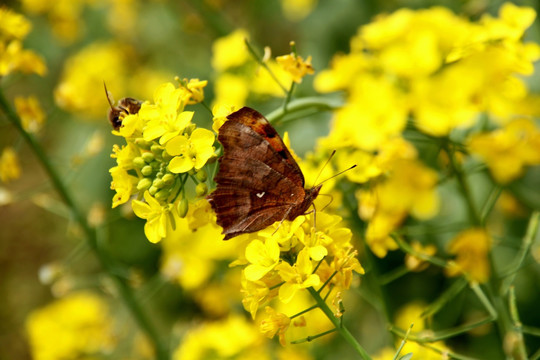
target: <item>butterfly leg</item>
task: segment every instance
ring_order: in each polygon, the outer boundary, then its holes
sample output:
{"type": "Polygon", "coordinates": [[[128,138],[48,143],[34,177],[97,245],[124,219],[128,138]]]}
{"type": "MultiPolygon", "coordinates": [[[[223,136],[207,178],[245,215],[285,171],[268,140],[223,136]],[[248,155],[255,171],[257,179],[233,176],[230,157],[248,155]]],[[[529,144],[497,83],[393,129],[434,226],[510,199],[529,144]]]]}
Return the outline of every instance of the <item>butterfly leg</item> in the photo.
{"type": "Polygon", "coordinates": [[[272,236],[278,231],[285,219],[287,219],[288,216],[291,211],[292,211],[293,207],[291,206],[287,211],[282,219],[278,225],[278,226],[272,234],[272,236]]]}
{"type": "Polygon", "coordinates": [[[316,232],[316,210],[315,203],[312,203],[313,209],[313,210],[306,212],[302,215],[307,215],[311,213],[313,213],[313,227],[316,232]]]}

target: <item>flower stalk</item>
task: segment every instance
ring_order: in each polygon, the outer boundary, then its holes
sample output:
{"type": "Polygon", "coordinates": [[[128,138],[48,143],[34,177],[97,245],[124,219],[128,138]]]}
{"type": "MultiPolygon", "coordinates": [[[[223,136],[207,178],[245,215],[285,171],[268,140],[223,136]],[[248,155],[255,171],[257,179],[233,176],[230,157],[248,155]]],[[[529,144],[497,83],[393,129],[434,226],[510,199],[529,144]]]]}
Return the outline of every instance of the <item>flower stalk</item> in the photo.
{"type": "Polygon", "coordinates": [[[96,230],[89,225],[83,213],[75,203],[73,198],[70,192],[58,173],[51,163],[44,150],[32,134],[25,131],[19,117],[9,104],[2,90],[0,90],[0,109],[19,132],[37,157],[51,181],[54,187],[69,210],[73,219],[80,227],[85,235],[87,243],[90,248],[94,253],[108,277],[112,280],[120,297],[130,312],[139,327],[153,345],[156,355],[156,359],[161,360],[169,359],[168,350],[158,334],[157,330],[143,310],[135,296],[134,292],[123,277],[118,275],[117,266],[111,257],[99,247],[97,239],[96,230]]]}

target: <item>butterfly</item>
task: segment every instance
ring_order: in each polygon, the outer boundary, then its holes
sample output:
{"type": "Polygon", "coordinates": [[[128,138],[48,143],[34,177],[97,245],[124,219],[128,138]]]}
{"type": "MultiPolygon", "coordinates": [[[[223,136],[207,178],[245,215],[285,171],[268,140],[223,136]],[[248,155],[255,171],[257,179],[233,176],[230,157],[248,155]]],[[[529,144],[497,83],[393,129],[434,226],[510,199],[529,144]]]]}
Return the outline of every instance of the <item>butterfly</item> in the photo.
{"type": "Polygon", "coordinates": [[[219,170],[215,178],[218,187],[207,198],[217,216],[217,224],[222,227],[225,240],[242,234],[255,232],[264,229],[277,221],[292,220],[306,212],[318,195],[322,184],[308,189],[304,188],[305,182],[302,172],[281,138],[265,117],[255,110],[247,107],[243,108],[229,115],[219,131],[218,140],[223,146],[224,154],[219,160],[219,170]]]}

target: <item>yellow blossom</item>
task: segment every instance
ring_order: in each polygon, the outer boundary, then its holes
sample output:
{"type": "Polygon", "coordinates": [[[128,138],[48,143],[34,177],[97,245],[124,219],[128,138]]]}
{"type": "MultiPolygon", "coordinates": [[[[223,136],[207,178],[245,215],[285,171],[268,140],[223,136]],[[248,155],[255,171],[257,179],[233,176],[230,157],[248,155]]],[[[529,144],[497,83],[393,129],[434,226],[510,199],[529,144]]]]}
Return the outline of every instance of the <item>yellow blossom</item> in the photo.
{"type": "Polygon", "coordinates": [[[259,240],[254,240],[246,247],[246,258],[250,264],[245,268],[244,273],[248,281],[256,281],[260,279],[271,270],[278,265],[279,261],[280,249],[276,240],[272,238],[268,238],[264,243],[259,240]]]}
{"type": "Polygon", "coordinates": [[[235,106],[231,106],[226,104],[217,103],[212,109],[213,117],[213,123],[212,128],[216,134],[219,130],[219,129],[227,120],[227,116],[237,110],[235,106]]]}
{"type": "Polygon", "coordinates": [[[473,135],[469,140],[469,147],[472,153],[477,154],[486,162],[495,180],[501,183],[507,183],[517,178],[523,174],[525,166],[536,165],[540,164],[540,131],[533,121],[523,118],[512,121],[503,128],[490,132],[473,135]]]}
{"type": "Polygon", "coordinates": [[[245,77],[228,73],[223,73],[218,76],[214,85],[215,91],[215,98],[214,103],[215,105],[219,104],[231,107],[239,108],[245,105],[249,92],[249,81],[245,77]]]}
{"type": "Polygon", "coordinates": [[[287,19],[294,21],[299,21],[303,19],[310,14],[317,4],[317,0],[280,0],[283,12],[287,19]]]}
{"type": "Polygon", "coordinates": [[[311,64],[311,55],[304,61],[302,57],[294,54],[287,54],[289,55],[278,56],[276,59],[277,63],[282,66],[285,71],[289,73],[293,81],[297,83],[301,83],[303,77],[308,74],[313,74],[314,70],[311,64]]]}
{"type": "Polygon", "coordinates": [[[47,68],[42,57],[30,50],[23,49],[22,44],[20,40],[13,40],[7,43],[0,41],[0,76],[4,76],[16,71],[20,71],[24,73],[35,73],[42,76],[47,72],[47,68]]]}
{"type": "Polygon", "coordinates": [[[22,15],[16,13],[10,9],[4,6],[0,7],[0,40],[24,39],[31,29],[31,23],[22,15]]]}
{"type": "Polygon", "coordinates": [[[165,83],[158,87],[154,94],[154,104],[147,103],[143,103],[138,113],[139,118],[143,119],[145,126],[143,132],[144,140],[149,141],[159,138],[159,141],[162,145],[174,137],[182,133],[190,123],[194,113],[191,111],[182,111],[184,105],[182,97],[183,89],[174,87],[173,83],[165,83]]]}
{"type": "Polygon", "coordinates": [[[162,206],[147,190],[144,194],[145,203],[136,199],[132,201],[133,212],[140,218],[147,220],[144,227],[145,234],[148,240],[153,243],[157,243],[167,236],[167,232],[169,228],[169,218],[171,209],[169,205],[162,206]]]}
{"type": "Polygon", "coordinates": [[[4,148],[0,157],[0,180],[5,183],[20,178],[21,171],[18,158],[16,153],[12,147],[4,148]]]}
{"type": "Polygon", "coordinates": [[[190,79],[183,79],[180,83],[180,88],[184,91],[184,95],[182,95],[183,102],[188,105],[200,103],[204,100],[204,88],[208,84],[208,80],[190,79]]]}
{"type": "Polygon", "coordinates": [[[38,99],[34,96],[27,97],[16,97],[14,101],[17,112],[21,119],[24,129],[29,132],[35,133],[39,131],[43,125],[45,120],[45,116],[38,99]]]}
{"type": "Polygon", "coordinates": [[[242,29],[238,29],[224,37],[217,39],[212,46],[212,67],[218,71],[223,71],[233,67],[242,66],[249,58],[249,54],[245,42],[248,37],[248,33],[242,29]]]}
{"type": "Polygon", "coordinates": [[[200,128],[196,128],[189,137],[182,135],[177,136],[171,139],[166,145],[166,152],[175,157],[169,163],[169,170],[174,173],[183,173],[193,169],[200,170],[214,154],[214,147],[212,146],[215,140],[215,136],[211,131],[200,128]]]}
{"type": "MultiPolygon", "coordinates": [[[[405,257],[405,264],[407,268],[411,271],[421,271],[425,269],[429,264],[420,258],[411,254],[407,253],[405,257]]],[[[435,245],[429,244],[425,246],[415,240],[411,245],[414,250],[419,253],[425,255],[431,256],[435,255],[437,249],[435,245]]]]}
{"type": "Polygon", "coordinates": [[[126,81],[129,68],[128,64],[127,49],[124,45],[113,42],[96,42],[85,47],[67,60],[59,83],[54,92],[55,101],[62,109],[84,115],[98,117],[102,120],[109,106],[104,96],[97,96],[103,93],[103,81],[110,87],[113,94],[122,94],[126,92],[126,81]]]}
{"type": "Polygon", "coordinates": [[[254,325],[238,315],[232,315],[220,321],[208,322],[203,323],[188,332],[172,356],[172,360],[202,360],[214,358],[217,359],[253,359],[270,360],[266,350],[262,345],[260,335],[254,325]]]}
{"type": "Polygon", "coordinates": [[[204,199],[190,207],[186,218],[181,219],[174,213],[176,228],[167,232],[167,236],[162,240],[161,244],[163,251],[160,268],[163,275],[179,284],[186,290],[199,289],[207,285],[216,270],[217,261],[231,259],[238,251],[236,242],[231,241],[227,242],[222,241],[221,228],[214,223],[199,224],[193,230],[189,225],[190,219],[200,215],[200,210],[203,202],[209,203],[204,199]]]}
{"type": "Polygon", "coordinates": [[[114,208],[122,204],[126,203],[134,192],[134,189],[137,182],[137,178],[129,174],[126,170],[121,168],[119,165],[110,169],[109,171],[112,177],[111,189],[116,191],[113,201],[112,207],[114,208]]]}
{"type": "Polygon", "coordinates": [[[313,273],[313,264],[311,258],[310,258],[308,249],[303,249],[298,253],[295,264],[292,266],[285,261],[281,262],[276,268],[276,269],[281,277],[285,282],[279,289],[279,297],[282,302],[286,303],[290,302],[298,290],[319,285],[320,283],[320,279],[318,275],[313,273]]]}
{"type": "Polygon", "coordinates": [[[26,321],[26,326],[33,358],[37,360],[64,359],[73,359],[89,354],[109,353],[115,346],[112,323],[107,304],[97,295],[87,292],[78,292],[66,296],[30,313],[26,321]]]}
{"type": "Polygon", "coordinates": [[[261,332],[267,336],[267,337],[272,338],[278,333],[280,344],[286,347],[285,334],[289,326],[291,321],[289,317],[282,313],[277,313],[274,309],[270,307],[266,307],[266,311],[267,317],[262,321],[260,326],[261,332]]]}
{"type": "Polygon", "coordinates": [[[490,272],[489,258],[488,257],[491,246],[491,240],[485,229],[473,228],[464,231],[460,233],[450,242],[448,251],[452,254],[456,255],[456,259],[450,263],[446,271],[449,276],[454,276],[465,273],[470,280],[482,283],[486,282],[489,278],[490,272]]]}

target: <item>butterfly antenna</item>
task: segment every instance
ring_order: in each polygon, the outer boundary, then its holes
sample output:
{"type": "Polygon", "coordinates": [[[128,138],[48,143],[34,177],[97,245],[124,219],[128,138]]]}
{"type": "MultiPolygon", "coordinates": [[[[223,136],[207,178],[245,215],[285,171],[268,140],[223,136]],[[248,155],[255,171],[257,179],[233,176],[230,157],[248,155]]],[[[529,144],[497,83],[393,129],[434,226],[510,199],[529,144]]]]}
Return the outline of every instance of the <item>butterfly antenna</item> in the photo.
{"type": "Polygon", "coordinates": [[[326,179],[318,184],[319,185],[325,182],[342,174],[350,170],[351,170],[357,166],[357,164],[355,164],[348,168],[344,170],[343,170],[336,174],[326,179]]]}
{"type": "Polygon", "coordinates": [[[331,154],[328,158],[327,160],[319,172],[316,178],[315,179],[314,184],[317,184],[317,181],[320,176],[322,173],[324,169],[328,164],[335,154],[336,152],[336,150],[333,150],[331,154]]]}

